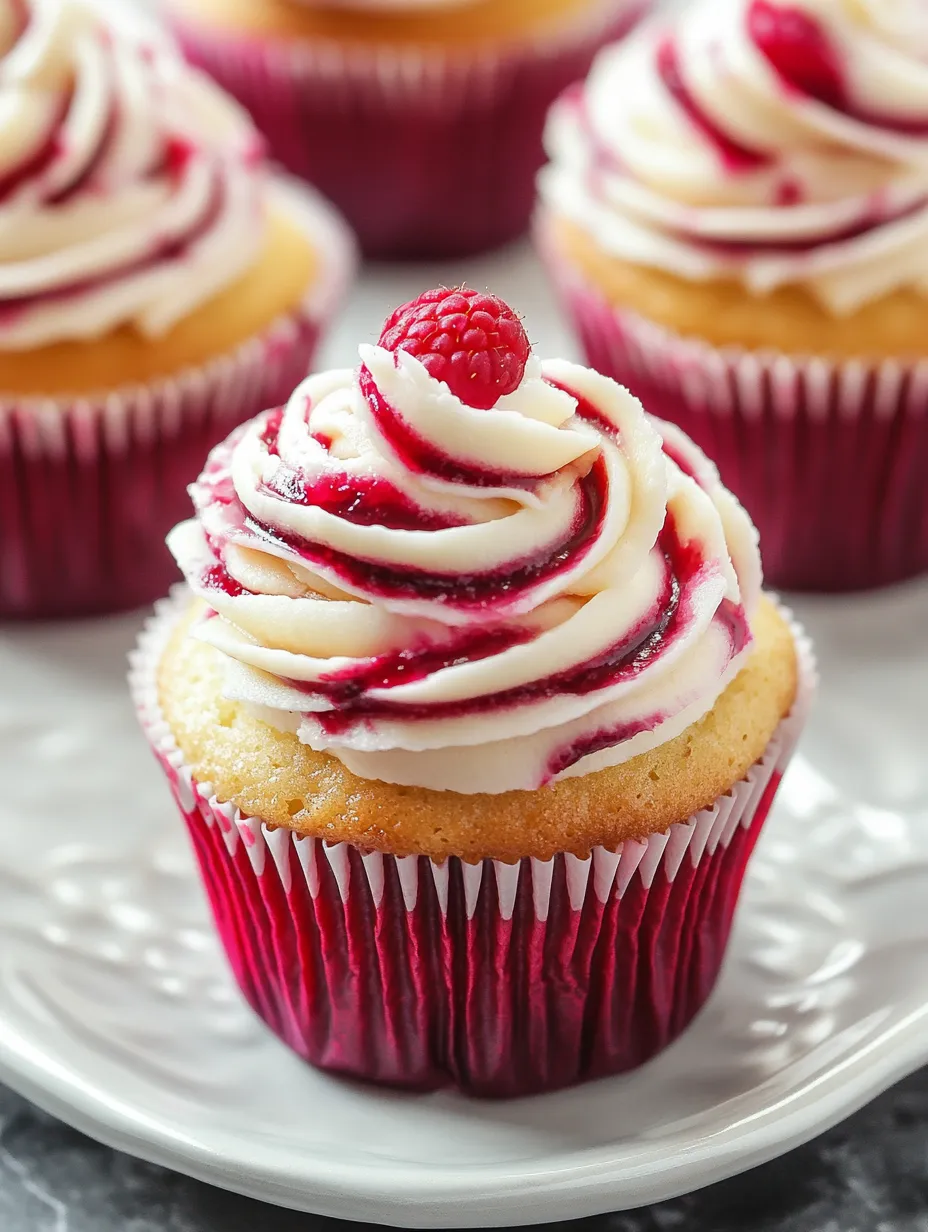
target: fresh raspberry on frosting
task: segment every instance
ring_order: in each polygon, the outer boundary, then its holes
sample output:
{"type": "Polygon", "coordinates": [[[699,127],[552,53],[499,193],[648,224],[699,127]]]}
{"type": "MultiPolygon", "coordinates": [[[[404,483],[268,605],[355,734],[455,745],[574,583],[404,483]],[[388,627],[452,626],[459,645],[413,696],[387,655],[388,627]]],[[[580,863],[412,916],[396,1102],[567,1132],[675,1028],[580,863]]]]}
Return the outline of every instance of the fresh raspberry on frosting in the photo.
{"type": "Polygon", "coordinates": [[[795,7],[777,5],[765,0],[752,0],[747,15],[747,25],[750,36],[784,81],[800,91],[833,107],[844,109],[847,102],[844,74],[837,50],[824,27],[810,15],[795,7]]]}
{"type": "Polygon", "coordinates": [[[380,346],[393,352],[405,351],[419,360],[432,377],[443,382],[467,406],[483,410],[491,409],[500,397],[514,392],[522,381],[530,352],[530,343],[520,320],[510,307],[495,296],[461,287],[457,289],[438,288],[427,292],[397,309],[387,321],[379,341],[380,346]]]}

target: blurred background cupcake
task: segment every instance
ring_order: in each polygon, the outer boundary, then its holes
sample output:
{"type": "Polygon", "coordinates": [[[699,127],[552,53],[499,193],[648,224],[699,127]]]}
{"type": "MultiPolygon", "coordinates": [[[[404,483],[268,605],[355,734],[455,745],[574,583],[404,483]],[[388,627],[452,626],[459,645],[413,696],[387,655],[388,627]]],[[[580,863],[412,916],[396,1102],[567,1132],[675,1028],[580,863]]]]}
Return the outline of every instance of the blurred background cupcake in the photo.
{"type": "Polygon", "coordinates": [[[678,422],[710,453],[761,529],[767,577],[779,586],[836,591],[889,583],[928,569],[928,97],[928,17],[923,0],[703,0],[682,11],[675,24],[655,25],[625,45],[602,52],[583,87],[569,91],[554,108],[546,135],[552,162],[542,173],[538,238],[593,364],[628,384],[654,413],[678,422]]]}
{"type": "Polygon", "coordinates": [[[340,219],[309,190],[268,177],[260,140],[244,112],[182,58],[131,5],[108,5],[102,0],[0,0],[0,617],[79,615],[148,603],[176,575],[162,538],[181,513],[205,451],[239,421],[285,398],[308,369],[320,327],[332,312],[352,266],[352,240],[340,219]]]}
{"type": "Polygon", "coordinates": [[[376,345],[360,347],[361,367],[311,376],[283,409],[263,415],[214,450],[192,492],[196,514],[169,538],[190,587],[163,605],[143,636],[132,673],[139,715],[186,819],[229,961],[250,1004],[299,1055],[328,1070],[420,1090],[451,1084],[484,1097],[527,1094],[638,1066],[675,1038],[707,999],[720,969],[744,872],[808,710],[813,672],[808,646],[783,611],[763,595],[755,530],[708,460],[673,426],[651,420],[631,394],[600,374],[565,361],[538,361],[513,311],[488,293],[436,290],[394,312],[376,345]]]}
{"type": "Polygon", "coordinates": [[[545,112],[559,92],[586,72],[596,48],[629,29],[649,0],[166,0],[167,10],[189,57],[206,69],[250,110],[281,164],[316,185],[341,208],[357,232],[367,255],[390,258],[421,258],[471,254],[498,245],[522,233],[531,214],[534,176],[543,160],[541,137],[545,112]]]}

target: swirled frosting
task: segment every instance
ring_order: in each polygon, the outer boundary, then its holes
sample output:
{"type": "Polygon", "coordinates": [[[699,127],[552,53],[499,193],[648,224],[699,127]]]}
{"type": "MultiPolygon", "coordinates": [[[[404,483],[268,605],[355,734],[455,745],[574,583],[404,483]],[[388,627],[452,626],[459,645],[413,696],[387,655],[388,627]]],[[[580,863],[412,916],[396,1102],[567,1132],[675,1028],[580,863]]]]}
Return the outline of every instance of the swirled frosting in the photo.
{"type": "Polygon", "coordinates": [[[0,0],[0,349],[27,349],[63,340],[93,338],[126,323],[156,337],[238,277],[256,259],[264,234],[263,176],[260,141],[244,113],[204,77],[186,65],[164,37],[123,0],[0,0]]]}
{"type": "Polygon", "coordinates": [[[922,0],[696,0],[672,25],[654,24],[627,43],[602,52],[584,86],[565,95],[552,112],[546,137],[552,163],[542,175],[542,194],[550,206],[587,230],[608,253],[694,279],[739,278],[755,294],[788,285],[804,286],[834,315],[845,315],[901,287],[928,295],[928,16],[922,0]]]}
{"type": "Polygon", "coordinates": [[[208,606],[195,634],[225,655],[227,695],[368,779],[468,793],[529,789],[621,762],[672,738],[706,713],[743,664],[751,643],[750,615],[761,588],[754,527],[703,455],[676,429],[649,419],[636,399],[610,379],[568,362],[529,360],[522,382],[487,411],[470,409],[411,355],[363,345],[360,369],[315,375],[297,389],[287,407],[266,413],[217,446],[192,491],[197,517],[174,529],[168,543],[194,591],[208,606]]]}

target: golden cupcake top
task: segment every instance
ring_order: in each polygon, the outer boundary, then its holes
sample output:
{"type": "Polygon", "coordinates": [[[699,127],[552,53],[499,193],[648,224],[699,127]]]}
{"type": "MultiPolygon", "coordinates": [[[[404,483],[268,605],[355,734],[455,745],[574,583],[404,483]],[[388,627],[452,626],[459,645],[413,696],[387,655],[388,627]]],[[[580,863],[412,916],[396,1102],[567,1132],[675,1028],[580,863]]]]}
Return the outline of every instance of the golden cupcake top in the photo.
{"type": "Polygon", "coordinates": [[[554,38],[567,29],[602,26],[625,8],[632,12],[639,8],[639,0],[335,0],[325,3],[305,0],[169,0],[178,10],[224,30],[242,30],[261,35],[306,40],[320,40],[360,46],[432,47],[453,53],[490,44],[523,44],[527,38],[554,38]]]}
{"type": "Polygon", "coordinates": [[[708,713],[750,657],[761,576],[755,529],[705,456],[675,428],[651,419],[629,392],[596,372],[564,361],[539,361],[516,314],[496,297],[464,289],[431,291],[391,315],[376,346],[361,346],[359,368],[318,374],[299,386],[287,406],[265,413],[214,450],[192,492],[197,517],[174,530],[169,544],[206,613],[194,634],[223,655],[226,697],[365,779],[467,794],[526,791],[621,764],[667,743],[708,713]]]}
{"type": "Polygon", "coordinates": [[[603,251],[625,261],[693,282],[736,282],[758,297],[799,287],[830,315],[842,319],[899,290],[928,296],[928,25],[923,0],[697,0],[669,21],[652,24],[626,43],[602,52],[585,83],[565,96],[552,113],[546,138],[552,162],[541,178],[542,197],[559,216],[584,230],[603,251]]]}
{"type": "Polygon", "coordinates": [[[156,338],[240,278],[257,259],[267,238],[262,143],[243,111],[193,68],[131,4],[107,0],[0,0],[0,351],[24,351],[67,340],[94,339],[127,324],[144,337],[156,338]]]}

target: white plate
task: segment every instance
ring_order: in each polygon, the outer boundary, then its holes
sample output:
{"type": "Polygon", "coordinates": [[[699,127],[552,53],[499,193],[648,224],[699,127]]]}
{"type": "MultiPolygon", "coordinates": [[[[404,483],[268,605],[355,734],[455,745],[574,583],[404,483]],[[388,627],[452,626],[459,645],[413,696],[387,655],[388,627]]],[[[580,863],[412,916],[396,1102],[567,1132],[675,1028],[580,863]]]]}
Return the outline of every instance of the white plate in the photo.
{"type": "MultiPolygon", "coordinates": [[[[928,723],[928,587],[916,586],[873,597],[800,603],[798,612],[817,640],[825,680],[820,702],[753,865],[724,978],[708,1008],[678,1045],[637,1074],[534,1100],[492,1105],[445,1094],[411,1098],[348,1085],[307,1070],[253,1019],[234,989],[212,936],[183,835],[153,761],[138,734],[124,688],[124,658],[141,620],[133,617],[66,627],[3,629],[0,639],[0,1078],[77,1127],[119,1148],[249,1195],[318,1213],[411,1226],[500,1226],[588,1215],[662,1200],[758,1164],[816,1135],[928,1058],[928,723]]],[[[541,279],[524,252],[443,273],[491,284],[527,312],[532,337],[547,354],[567,347],[541,279]]],[[[351,344],[374,336],[387,309],[438,276],[422,270],[368,277],[330,349],[329,361],[351,363],[351,344]]]]}

